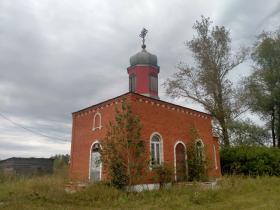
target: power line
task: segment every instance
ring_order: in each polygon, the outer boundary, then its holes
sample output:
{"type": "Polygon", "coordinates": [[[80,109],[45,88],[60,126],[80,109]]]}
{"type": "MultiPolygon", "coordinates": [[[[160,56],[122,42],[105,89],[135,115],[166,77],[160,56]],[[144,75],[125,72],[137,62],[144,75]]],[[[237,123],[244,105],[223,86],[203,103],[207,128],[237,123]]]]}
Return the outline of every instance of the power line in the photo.
{"type": "Polygon", "coordinates": [[[44,134],[37,131],[35,131],[19,124],[20,123],[17,123],[14,121],[10,119],[0,112],[0,116],[4,119],[8,121],[16,126],[21,128],[36,135],[37,135],[51,139],[55,139],[65,142],[68,140],[59,137],[55,137],[44,134]]]}

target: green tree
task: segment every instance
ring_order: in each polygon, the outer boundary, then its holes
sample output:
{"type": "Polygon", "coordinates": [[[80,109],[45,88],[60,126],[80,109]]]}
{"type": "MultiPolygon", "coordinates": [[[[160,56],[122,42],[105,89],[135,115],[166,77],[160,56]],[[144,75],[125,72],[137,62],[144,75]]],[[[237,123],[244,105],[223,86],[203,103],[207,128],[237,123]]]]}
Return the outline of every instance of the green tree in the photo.
{"type": "Polygon", "coordinates": [[[118,188],[122,188],[127,185],[130,186],[136,183],[143,176],[148,165],[147,157],[145,149],[145,144],[141,137],[141,129],[142,127],[139,118],[132,113],[131,106],[124,101],[121,106],[121,110],[116,108],[116,112],[115,121],[109,123],[109,127],[105,138],[101,143],[102,147],[102,161],[104,165],[108,167],[111,179],[111,183],[118,188]]]}
{"type": "Polygon", "coordinates": [[[54,163],[53,167],[55,174],[57,174],[61,176],[67,177],[68,175],[68,171],[70,156],[69,154],[58,154],[50,158],[54,159],[54,163]]]}
{"type": "Polygon", "coordinates": [[[178,70],[173,76],[165,82],[166,90],[167,94],[173,97],[183,97],[188,98],[202,105],[213,116],[216,121],[222,138],[222,142],[224,146],[230,146],[228,127],[231,120],[233,118],[240,114],[242,108],[240,104],[236,99],[237,94],[230,81],[227,77],[229,72],[238,65],[243,62],[246,56],[246,50],[243,50],[233,56],[231,48],[230,32],[223,26],[217,26],[211,27],[212,23],[209,18],[202,17],[201,21],[196,21],[193,27],[196,30],[197,34],[191,41],[186,42],[186,46],[191,50],[194,60],[194,66],[190,66],[186,64],[182,63],[179,65],[178,70]]]}
{"type": "Polygon", "coordinates": [[[245,84],[247,104],[253,112],[260,114],[263,118],[269,122],[271,130],[273,147],[276,147],[278,142],[278,146],[280,149],[280,31],[276,32],[263,32],[258,38],[253,50],[252,57],[255,65],[254,66],[252,75],[246,78],[244,82],[245,84]]]}
{"type": "Polygon", "coordinates": [[[239,146],[244,145],[251,146],[255,145],[256,146],[263,146],[268,145],[270,138],[269,132],[267,128],[258,125],[248,119],[244,120],[236,120],[231,123],[230,128],[230,135],[231,141],[235,146],[239,146]]]}
{"type": "Polygon", "coordinates": [[[190,140],[187,144],[187,150],[188,176],[188,180],[191,181],[195,181],[193,180],[200,181],[205,181],[208,179],[207,174],[208,164],[208,160],[205,154],[205,150],[206,148],[202,145],[200,141],[197,141],[201,138],[200,137],[195,127],[191,127],[190,130],[190,140]]]}
{"type": "Polygon", "coordinates": [[[66,166],[70,165],[69,164],[70,156],[69,154],[58,154],[56,155],[55,155],[49,158],[55,159],[54,160],[54,167],[56,168],[60,168],[66,166]]]}

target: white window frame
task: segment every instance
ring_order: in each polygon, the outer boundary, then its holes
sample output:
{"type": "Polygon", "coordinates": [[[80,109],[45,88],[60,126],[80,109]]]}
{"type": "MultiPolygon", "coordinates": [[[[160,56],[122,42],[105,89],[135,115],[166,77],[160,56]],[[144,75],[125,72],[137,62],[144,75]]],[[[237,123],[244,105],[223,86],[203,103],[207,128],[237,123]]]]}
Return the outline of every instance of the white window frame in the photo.
{"type": "MultiPolygon", "coordinates": [[[[89,170],[88,175],[88,180],[90,181],[91,176],[91,172],[92,152],[93,145],[98,144],[99,144],[101,150],[102,148],[101,144],[99,140],[97,140],[93,142],[90,147],[89,154],[89,168],[88,166],[89,170]]],[[[100,164],[100,182],[102,179],[102,161],[100,164]]]]}
{"type": "MultiPolygon", "coordinates": [[[[157,132],[154,132],[150,137],[150,161],[151,159],[150,164],[150,169],[155,168],[158,166],[162,165],[164,161],[163,144],[163,139],[161,135],[157,132]],[[159,164],[153,164],[152,161],[152,144],[159,144],[159,164]],[[152,140],[154,136],[158,136],[160,141],[158,142],[160,143],[153,143],[152,140]]],[[[157,154],[157,150],[154,150],[154,154],[156,155],[157,154]]],[[[158,147],[154,147],[155,149],[158,147]]]]}
{"type": "Polygon", "coordinates": [[[101,129],[102,127],[101,123],[102,121],[102,117],[100,112],[97,112],[94,116],[93,121],[93,125],[92,130],[94,131],[98,129],[101,129]],[[98,119],[95,118],[99,117],[99,123],[98,122],[97,123],[98,119]]]}

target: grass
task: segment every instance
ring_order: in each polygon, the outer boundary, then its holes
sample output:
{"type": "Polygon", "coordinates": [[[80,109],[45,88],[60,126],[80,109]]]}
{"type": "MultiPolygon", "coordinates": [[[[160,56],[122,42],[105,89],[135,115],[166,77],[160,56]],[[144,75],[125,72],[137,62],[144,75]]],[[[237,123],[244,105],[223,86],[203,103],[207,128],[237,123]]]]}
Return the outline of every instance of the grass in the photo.
{"type": "Polygon", "coordinates": [[[155,191],[136,193],[127,193],[102,184],[94,184],[78,192],[70,194],[64,191],[64,186],[68,181],[63,176],[55,175],[47,176],[28,178],[4,179],[0,179],[0,210],[52,210],[109,209],[171,209],[178,210],[183,209],[198,210],[221,210],[239,210],[244,209],[261,210],[268,209],[266,210],[280,209],[280,178],[274,177],[259,177],[255,178],[237,177],[224,177],[219,183],[219,189],[203,189],[198,183],[191,186],[174,186],[169,189],[155,191]]]}

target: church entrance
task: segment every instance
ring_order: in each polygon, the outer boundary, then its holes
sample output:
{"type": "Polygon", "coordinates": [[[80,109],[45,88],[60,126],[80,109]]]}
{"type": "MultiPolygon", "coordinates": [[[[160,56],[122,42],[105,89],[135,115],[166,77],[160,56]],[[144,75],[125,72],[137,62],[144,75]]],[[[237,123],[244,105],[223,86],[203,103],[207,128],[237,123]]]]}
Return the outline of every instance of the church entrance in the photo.
{"type": "Polygon", "coordinates": [[[94,143],[96,144],[93,144],[91,152],[91,156],[90,173],[90,181],[100,181],[101,179],[101,172],[102,166],[101,159],[100,148],[100,144],[98,143],[94,143]]]}
{"type": "Polygon", "coordinates": [[[177,182],[184,181],[186,180],[187,176],[186,158],[186,151],[185,147],[182,143],[178,143],[175,148],[175,158],[176,158],[175,162],[176,166],[175,168],[176,172],[176,176],[175,177],[177,182]]]}

